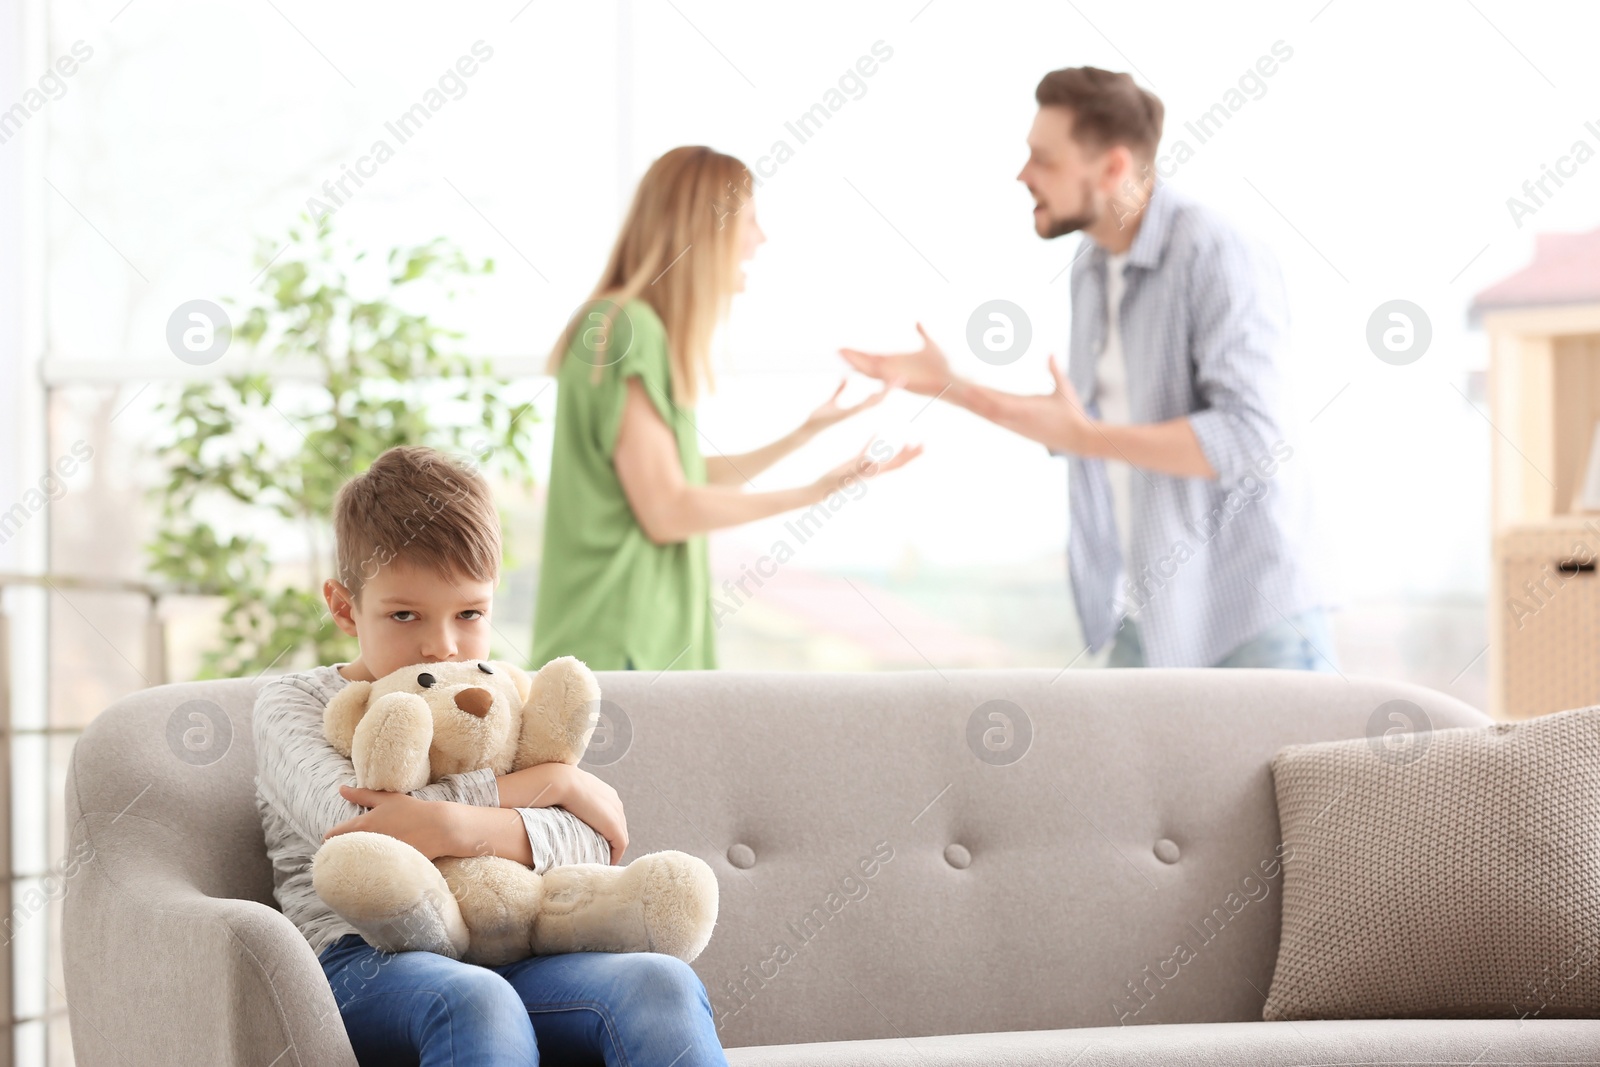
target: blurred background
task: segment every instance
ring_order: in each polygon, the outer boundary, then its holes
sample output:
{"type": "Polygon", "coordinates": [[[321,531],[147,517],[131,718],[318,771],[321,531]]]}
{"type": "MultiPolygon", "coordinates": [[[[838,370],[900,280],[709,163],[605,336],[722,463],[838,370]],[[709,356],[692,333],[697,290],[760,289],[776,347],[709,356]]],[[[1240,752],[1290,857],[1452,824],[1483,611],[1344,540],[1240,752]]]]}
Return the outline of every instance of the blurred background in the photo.
{"type": "MultiPolygon", "coordinates": [[[[1038,240],[1018,173],[1041,74],[1082,63],[1128,71],[1166,103],[1163,176],[1265,240],[1280,260],[1292,299],[1291,414],[1320,503],[1325,564],[1342,596],[1333,623],[1342,670],[1417,681],[1487,708],[1493,603],[1490,473],[1495,449],[1538,452],[1499,421],[1490,398],[1490,334],[1469,313],[1475,296],[1536,262],[1536,235],[1592,232],[1600,223],[1600,75],[1590,55],[1600,24],[1594,5],[1480,0],[973,4],[964,0],[756,5],[704,0],[476,4],[0,0],[0,571],[8,664],[10,967],[16,1063],[71,1063],[54,940],[65,758],[80,727],[120,694],[160,681],[321,663],[314,595],[332,562],[316,509],[342,477],[342,405],[480,458],[499,485],[510,559],[496,606],[497,655],[525,659],[532,629],[554,392],[540,367],[557,333],[594,284],[634,184],[653,157],[678,144],[706,143],[753,165],[765,244],[718,346],[718,390],[699,406],[705,451],[743,451],[798,423],[846,373],[836,349],[911,347],[920,320],[969,376],[1015,392],[1047,390],[1046,356],[1066,353],[1069,266],[1081,239],[1038,240]],[[962,343],[971,311],[993,298],[1013,301],[1030,316],[1034,340],[1024,358],[1001,368],[976,360],[962,343]],[[1376,358],[1365,337],[1375,308],[1410,300],[1432,326],[1428,351],[1402,366],[1376,358]],[[356,348],[352,305],[411,346],[369,383],[329,377],[336,355],[356,348]],[[194,300],[224,310],[233,331],[204,363],[177,357],[169,332],[194,300]],[[406,377],[415,360],[459,369],[474,385],[458,394],[406,377]],[[274,620],[228,621],[241,589],[275,604],[274,620]],[[1527,193],[1563,157],[1563,179],[1527,193]]],[[[873,434],[926,444],[926,456],[854,497],[722,621],[719,656],[725,669],[1096,668],[1080,639],[1065,576],[1066,476],[1062,460],[951,407],[899,394],[758,477],[758,488],[795,484],[849,457],[873,434]]],[[[715,585],[737,578],[787,535],[783,517],[711,537],[715,585]]]]}

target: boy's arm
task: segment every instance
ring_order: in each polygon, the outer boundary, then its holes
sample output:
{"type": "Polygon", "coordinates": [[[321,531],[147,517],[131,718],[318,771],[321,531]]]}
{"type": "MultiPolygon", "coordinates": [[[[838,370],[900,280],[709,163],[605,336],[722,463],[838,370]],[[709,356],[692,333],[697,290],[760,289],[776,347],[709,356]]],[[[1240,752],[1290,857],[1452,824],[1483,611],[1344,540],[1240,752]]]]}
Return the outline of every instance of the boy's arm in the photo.
{"type": "Polygon", "coordinates": [[[607,840],[568,811],[558,807],[487,808],[461,806],[453,812],[455,827],[452,836],[456,843],[448,854],[460,856],[493,855],[517,861],[542,874],[552,866],[580,863],[610,864],[612,850],[607,840]]]}
{"type": "MultiPolygon", "coordinates": [[[[259,691],[252,720],[252,729],[256,747],[257,787],[265,799],[306,840],[319,845],[328,830],[368,810],[341,796],[338,786],[355,784],[354,764],[331,747],[322,731],[325,700],[305,680],[291,677],[270,682],[259,691]]],[[[418,799],[494,808],[500,803],[493,770],[486,768],[449,776],[409,793],[418,799]]]]}
{"type": "Polygon", "coordinates": [[[582,862],[619,863],[628,845],[625,811],[620,796],[610,784],[575,765],[553,762],[525,767],[497,778],[501,805],[521,810],[532,834],[541,825],[562,836],[557,853],[577,856],[560,862],[582,862]]]}
{"type": "Polygon", "coordinates": [[[519,807],[510,809],[519,814],[534,852],[532,867],[540,873],[551,866],[584,863],[611,864],[613,850],[606,838],[564,807],[546,807],[519,807]],[[547,847],[547,851],[541,849],[541,843],[547,847]]]}
{"type": "Polygon", "coordinates": [[[551,866],[580,863],[610,864],[619,859],[627,844],[621,802],[615,791],[593,776],[565,764],[547,763],[511,772],[496,779],[497,799],[503,810],[517,811],[520,821],[508,819],[498,811],[459,809],[454,812],[451,855],[466,856],[489,854],[517,860],[541,874],[551,866]],[[592,825],[560,804],[567,804],[587,813],[598,825],[592,825]],[[618,847],[597,827],[604,826],[617,836],[618,847]]]}

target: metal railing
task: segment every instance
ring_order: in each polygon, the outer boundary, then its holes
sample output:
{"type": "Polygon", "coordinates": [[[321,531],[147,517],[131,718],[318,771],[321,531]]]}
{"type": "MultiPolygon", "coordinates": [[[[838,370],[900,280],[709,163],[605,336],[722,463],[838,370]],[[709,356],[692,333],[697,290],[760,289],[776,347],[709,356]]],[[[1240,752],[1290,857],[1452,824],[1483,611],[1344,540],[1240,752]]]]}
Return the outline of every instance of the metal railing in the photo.
{"type": "MultiPolygon", "coordinates": [[[[13,870],[12,741],[15,736],[74,736],[82,732],[82,726],[52,726],[47,706],[40,725],[19,728],[13,720],[11,658],[11,624],[4,593],[11,587],[36,587],[56,592],[73,591],[128,594],[145,597],[149,605],[145,625],[145,681],[152,686],[168,682],[166,624],[159,611],[163,597],[203,594],[202,590],[152,584],[135,580],[46,573],[40,574],[0,572],[0,916],[12,917],[15,882],[31,875],[13,870]]],[[[42,1015],[18,1015],[14,977],[13,936],[0,940],[0,1004],[4,1005],[5,1034],[0,1043],[0,1067],[14,1067],[16,1026],[26,1023],[43,1022],[47,1031],[51,1022],[67,1014],[67,1007],[47,1008],[42,1015]]],[[[37,808],[46,820],[53,805],[45,802],[37,808]]]]}

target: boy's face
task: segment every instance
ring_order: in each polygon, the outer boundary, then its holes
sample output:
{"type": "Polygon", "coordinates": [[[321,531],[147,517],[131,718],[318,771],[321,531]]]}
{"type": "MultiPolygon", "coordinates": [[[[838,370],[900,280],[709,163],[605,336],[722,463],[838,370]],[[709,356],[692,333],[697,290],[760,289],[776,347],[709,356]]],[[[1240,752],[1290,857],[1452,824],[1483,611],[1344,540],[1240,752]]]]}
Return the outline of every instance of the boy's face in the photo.
{"type": "Polygon", "coordinates": [[[456,576],[448,576],[395,559],[378,570],[377,575],[364,583],[356,604],[343,584],[332,579],[324,583],[324,595],[336,625],[359,640],[361,658],[346,673],[348,677],[376,680],[399,668],[419,663],[487,659],[490,651],[490,620],[495,583],[456,576]]]}

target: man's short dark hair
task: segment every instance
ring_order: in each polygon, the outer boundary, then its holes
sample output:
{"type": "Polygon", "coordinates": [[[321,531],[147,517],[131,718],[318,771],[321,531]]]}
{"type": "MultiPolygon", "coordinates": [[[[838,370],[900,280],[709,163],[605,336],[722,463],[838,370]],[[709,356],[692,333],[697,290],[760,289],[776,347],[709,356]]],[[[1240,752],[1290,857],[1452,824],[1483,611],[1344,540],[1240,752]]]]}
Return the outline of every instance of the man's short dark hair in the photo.
{"type": "Polygon", "coordinates": [[[1096,152],[1118,144],[1127,146],[1137,159],[1148,162],[1154,157],[1162,135],[1164,107],[1157,96],[1137,86],[1129,74],[1085,66],[1052,71],[1043,77],[1035,92],[1039,107],[1062,107],[1072,112],[1072,138],[1085,148],[1096,152]]]}

